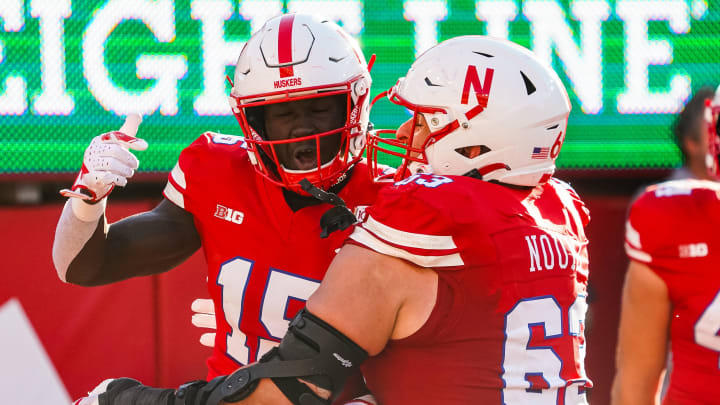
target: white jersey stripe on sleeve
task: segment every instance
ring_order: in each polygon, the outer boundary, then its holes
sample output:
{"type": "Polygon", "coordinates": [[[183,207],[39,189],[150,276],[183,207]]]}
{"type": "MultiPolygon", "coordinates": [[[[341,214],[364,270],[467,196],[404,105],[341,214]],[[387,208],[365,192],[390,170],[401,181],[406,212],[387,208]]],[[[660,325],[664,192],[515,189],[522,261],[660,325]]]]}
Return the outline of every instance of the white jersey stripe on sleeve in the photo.
{"type": "Polygon", "coordinates": [[[459,253],[440,256],[426,256],[413,254],[399,248],[389,245],[385,243],[363,228],[358,226],[350,236],[350,238],[380,253],[395,257],[401,258],[412,262],[420,266],[429,268],[436,267],[445,267],[462,266],[464,263],[459,253]]]}
{"type": "Polygon", "coordinates": [[[639,232],[632,227],[630,221],[626,221],[626,232],[625,237],[628,244],[635,248],[642,248],[639,232]]]}
{"type": "Polygon", "coordinates": [[[451,236],[439,236],[406,232],[390,227],[375,220],[370,215],[362,226],[382,239],[392,243],[396,245],[414,248],[418,248],[430,250],[449,250],[457,248],[451,236]]]}
{"type": "Polygon", "coordinates": [[[184,202],[184,198],[183,194],[179,191],[177,189],[172,183],[173,182],[168,182],[163,192],[164,196],[173,203],[181,208],[185,209],[184,202]]]}
{"type": "Polygon", "coordinates": [[[184,173],[180,167],[178,162],[174,167],[171,172],[171,176],[176,183],[182,188],[184,189],[187,187],[185,178],[184,173]]]}
{"type": "Polygon", "coordinates": [[[627,242],[624,244],[626,253],[630,258],[643,263],[652,263],[652,257],[647,253],[634,248],[627,242]]]}

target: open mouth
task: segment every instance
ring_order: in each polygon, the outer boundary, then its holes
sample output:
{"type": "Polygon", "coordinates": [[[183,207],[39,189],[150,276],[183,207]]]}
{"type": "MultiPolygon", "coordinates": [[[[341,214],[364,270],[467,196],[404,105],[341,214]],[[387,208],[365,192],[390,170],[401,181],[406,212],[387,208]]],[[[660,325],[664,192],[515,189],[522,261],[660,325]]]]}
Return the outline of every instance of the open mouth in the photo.
{"type": "Polygon", "coordinates": [[[313,146],[299,146],[293,153],[293,160],[295,164],[297,170],[308,170],[313,169],[317,167],[317,149],[313,146]]]}

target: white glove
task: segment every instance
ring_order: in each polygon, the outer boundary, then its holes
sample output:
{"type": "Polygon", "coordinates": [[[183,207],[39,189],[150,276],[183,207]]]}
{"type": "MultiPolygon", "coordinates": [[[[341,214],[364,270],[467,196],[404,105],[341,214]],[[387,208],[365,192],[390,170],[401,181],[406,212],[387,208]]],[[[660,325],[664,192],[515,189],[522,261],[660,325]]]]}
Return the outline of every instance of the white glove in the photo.
{"type": "Polygon", "coordinates": [[[203,333],[200,338],[200,343],[205,346],[210,347],[214,347],[216,325],[215,311],[213,301],[210,299],[204,299],[198,298],[192,302],[191,307],[192,311],[194,312],[192,316],[192,324],[197,327],[201,328],[212,329],[213,332],[203,333]]]}
{"type": "Polygon", "coordinates": [[[128,149],[140,151],[147,149],[148,145],[146,141],[135,137],[138,127],[142,120],[141,115],[133,114],[127,117],[125,122],[119,130],[102,134],[95,137],[85,151],[82,167],[71,189],[63,189],[59,193],[66,197],[74,197],[93,203],[100,201],[111,192],[114,186],[125,186],[128,178],[132,176],[139,165],[138,160],[128,149]]]}
{"type": "Polygon", "coordinates": [[[115,379],[107,379],[103,381],[90,392],[89,392],[87,397],[80,398],[72,403],[72,405],[99,405],[99,400],[98,398],[100,394],[106,392],[108,384],[115,379]]]}

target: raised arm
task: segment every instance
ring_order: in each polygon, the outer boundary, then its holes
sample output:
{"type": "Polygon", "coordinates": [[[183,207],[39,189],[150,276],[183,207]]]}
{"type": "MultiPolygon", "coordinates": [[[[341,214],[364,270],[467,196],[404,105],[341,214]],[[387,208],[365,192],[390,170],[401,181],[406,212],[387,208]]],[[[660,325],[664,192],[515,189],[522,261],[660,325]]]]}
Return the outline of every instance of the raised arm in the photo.
{"type": "Polygon", "coordinates": [[[59,278],[64,281],[85,286],[101,285],[133,277],[164,272],[174,267],[187,258],[200,247],[200,240],[191,214],[165,199],[152,211],[129,217],[107,226],[104,214],[108,196],[115,186],[124,186],[137,168],[139,161],[129,150],[145,150],[148,143],[134,136],[142,119],[138,114],[129,117],[119,131],[109,132],[95,137],[85,151],[82,168],[71,189],[62,190],[61,194],[69,198],[58,222],[53,247],[53,259],[59,278]]]}
{"type": "Polygon", "coordinates": [[[94,222],[85,222],[73,213],[72,204],[86,204],[73,198],[66,205],[57,228],[53,250],[53,256],[60,278],[67,282],[85,286],[102,285],[134,277],[160,273],[172,269],[185,260],[201,247],[201,243],[195,228],[192,215],[165,199],[151,211],[131,216],[107,226],[104,215],[94,222]]]}

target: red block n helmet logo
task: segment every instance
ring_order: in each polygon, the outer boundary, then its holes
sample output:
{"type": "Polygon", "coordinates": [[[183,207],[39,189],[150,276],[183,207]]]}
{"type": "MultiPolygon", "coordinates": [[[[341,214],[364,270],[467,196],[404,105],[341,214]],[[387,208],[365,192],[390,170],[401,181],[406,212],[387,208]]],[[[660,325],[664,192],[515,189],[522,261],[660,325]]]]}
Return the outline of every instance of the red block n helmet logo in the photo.
{"type": "Polygon", "coordinates": [[[482,111],[487,107],[494,71],[491,67],[486,69],[483,84],[481,85],[476,66],[472,65],[468,65],[462,94],[461,104],[468,104],[471,89],[474,90],[478,105],[470,110],[466,115],[467,119],[471,119],[482,111]]]}

